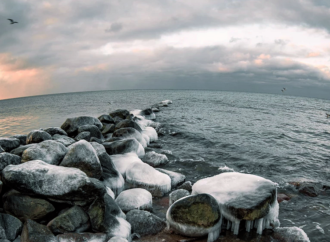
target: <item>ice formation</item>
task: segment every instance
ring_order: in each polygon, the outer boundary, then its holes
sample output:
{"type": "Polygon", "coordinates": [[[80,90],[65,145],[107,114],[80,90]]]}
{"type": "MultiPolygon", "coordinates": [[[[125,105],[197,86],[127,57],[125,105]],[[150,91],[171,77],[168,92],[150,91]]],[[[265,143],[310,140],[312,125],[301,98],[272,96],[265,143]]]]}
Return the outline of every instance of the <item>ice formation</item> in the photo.
{"type": "Polygon", "coordinates": [[[156,131],[153,127],[145,127],[147,128],[143,129],[141,133],[143,135],[147,135],[145,136],[149,137],[149,141],[151,142],[155,142],[154,141],[158,140],[158,135],[156,131]]]}
{"type": "Polygon", "coordinates": [[[149,212],[152,208],[152,196],[150,192],[144,189],[139,188],[136,188],[127,190],[121,192],[117,198],[115,200],[118,205],[123,211],[123,212],[127,212],[134,209],[149,210],[149,212]]]}
{"type": "Polygon", "coordinates": [[[164,105],[172,104],[172,101],[170,100],[165,100],[160,103],[162,104],[166,104],[164,105]]]}
{"type": "Polygon", "coordinates": [[[113,191],[110,189],[112,188],[106,187],[106,191],[108,195],[114,199],[115,199],[115,195],[113,191]]]}
{"type": "Polygon", "coordinates": [[[138,157],[136,153],[131,152],[129,153],[124,154],[112,155],[110,156],[114,164],[117,169],[121,174],[124,178],[126,176],[126,172],[127,170],[132,164],[137,163],[143,163],[141,159],[138,157]]]}
{"type": "Polygon", "coordinates": [[[107,230],[107,235],[110,237],[121,237],[128,240],[129,241],[131,241],[131,227],[130,223],[128,223],[125,219],[118,217],[116,217],[117,221],[118,221],[118,225],[117,226],[113,226],[108,232],[107,230]]]}
{"type": "Polygon", "coordinates": [[[128,242],[128,240],[121,237],[115,236],[116,237],[112,237],[108,242],[128,242]]]}
{"type": "Polygon", "coordinates": [[[293,241],[306,242],[310,242],[310,241],[307,235],[301,228],[295,227],[279,227],[281,228],[276,228],[274,231],[274,237],[277,239],[284,239],[287,241],[293,241]]]}
{"type": "Polygon", "coordinates": [[[152,120],[156,119],[156,116],[153,112],[149,115],[143,114],[143,112],[144,111],[140,110],[136,109],[138,110],[133,110],[129,112],[135,116],[141,116],[148,120],[152,120]]]}
{"type": "Polygon", "coordinates": [[[146,163],[155,167],[160,165],[163,164],[168,163],[169,161],[166,155],[162,154],[159,154],[153,151],[149,152],[147,152],[143,158],[143,161],[146,163]]]}
{"type": "Polygon", "coordinates": [[[241,220],[245,220],[246,231],[250,231],[251,228],[256,228],[258,235],[262,233],[263,229],[267,228],[271,228],[271,224],[275,227],[279,225],[278,214],[279,206],[276,197],[276,183],[258,176],[233,172],[228,172],[218,175],[200,180],[193,185],[192,190],[192,194],[206,193],[211,195],[218,201],[222,215],[228,220],[227,229],[231,229],[236,235],[238,233],[241,220]]]}

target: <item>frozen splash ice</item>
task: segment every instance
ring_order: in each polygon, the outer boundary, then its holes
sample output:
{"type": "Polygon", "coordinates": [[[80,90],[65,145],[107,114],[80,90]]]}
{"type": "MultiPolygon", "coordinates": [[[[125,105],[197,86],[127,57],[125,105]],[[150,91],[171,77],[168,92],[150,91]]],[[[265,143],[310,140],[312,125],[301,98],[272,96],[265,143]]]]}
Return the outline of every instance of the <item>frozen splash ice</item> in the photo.
{"type": "Polygon", "coordinates": [[[110,156],[114,164],[117,169],[121,174],[124,178],[126,175],[126,170],[134,163],[143,163],[141,159],[138,157],[136,153],[131,152],[129,153],[113,155],[110,156]]]}
{"type": "Polygon", "coordinates": [[[127,212],[133,209],[149,210],[149,212],[152,208],[152,196],[150,192],[144,189],[140,188],[136,188],[132,189],[126,190],[119,194],[119,195],[115,200],[119,207],[125,212],[127,212]]]}

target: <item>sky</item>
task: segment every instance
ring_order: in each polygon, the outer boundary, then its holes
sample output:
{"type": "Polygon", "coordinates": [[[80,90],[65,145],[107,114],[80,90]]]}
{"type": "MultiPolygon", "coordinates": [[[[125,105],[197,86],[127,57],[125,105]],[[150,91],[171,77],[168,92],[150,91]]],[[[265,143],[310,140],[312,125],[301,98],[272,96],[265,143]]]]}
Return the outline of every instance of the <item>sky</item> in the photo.
{"type": "Polygon", "coordinates": [[[39,0],[0,0],[0,99],[57,93],[105,90],[138,89],[201,89],[266,93],[312,97],[330,99],[330,0],[324,0],[175,0],[110,0],[79,1],[61,0],[45,1],[39,0]],[[11,25],[8,18],[19,22],[11,25]]]}

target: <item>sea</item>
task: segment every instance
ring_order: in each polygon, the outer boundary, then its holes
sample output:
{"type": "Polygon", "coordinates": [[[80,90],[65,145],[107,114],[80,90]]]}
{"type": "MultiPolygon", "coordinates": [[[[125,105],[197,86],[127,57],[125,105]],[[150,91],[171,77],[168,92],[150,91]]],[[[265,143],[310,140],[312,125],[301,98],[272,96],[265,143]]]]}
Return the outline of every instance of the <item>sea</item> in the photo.
{"type": "Polygon", "coordinates": [[[182,173],[193,183],[203,178],[229,171],[258,175],[278,183],[278,193],[288,195],[292,199],[280,203],[279,219],[282,227],[300,227],[306,232],[311,241],[320,242],[330,242],[330,119],[326,117],[326,113],[330,113],[330,100],[290,96],[284,92],[277,95],[269,94],[215,91],[183,90],[123,90],[121,91],[105,91],[59,94],[0,100],[0,136],[5,137],[17,134],[26,134],[35,129],[61,126],[66,118],[86,115],[97,117],[117,109],[135,110],[147,108],[154,104],[164,100],[172,100],[172,104],[167,107],[163,107],[157,115],[157,121],[163,125],[164,136],[160,136],[158,142],[163,148],[154,151],[167,153],[170,160],[163,168],[182,173]],[[299,193],[293,182],[313,182],[329,188],[322,190],[316,198],[299,193]]]}

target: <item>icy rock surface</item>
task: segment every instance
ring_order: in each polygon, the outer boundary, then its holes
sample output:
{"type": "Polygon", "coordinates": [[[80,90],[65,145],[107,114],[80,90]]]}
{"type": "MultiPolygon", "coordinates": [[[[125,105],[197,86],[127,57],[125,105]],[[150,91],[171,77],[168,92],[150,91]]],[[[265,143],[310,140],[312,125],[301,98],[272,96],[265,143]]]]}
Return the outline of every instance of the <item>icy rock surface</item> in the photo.
{"type": "Polygon", "coordinates": [[[103,123],[113,124],[114,122],[114,120],[112,119],[110,115],[104,114],[98,117],[98,119],[103,123]]]}
{"type": "Polygon", "coordinates": [[[135,138],[144,148],[147,147],[147,144],[144,138],[143,138],[141,133],[135,129],[130,127],[128,128],[122,128],[115,131],[112,136],[114,138],[118,137],[119,138],[124,139],[135,138]]]}
{"type": "Polygon", "coordinates": [[[145,155],[145,151],[143,147],[135,138],[130,138],[132,139],[127,139],[110,142],[107,142],[103,143],[103,145],[109,155],[122,154],[132,152],[136,153],[139,157],[143,157],[145,155]]]}
{"type": "Polygon", "coordinates": [[[182,198],[173,203],[168,210],[166,216],[167,221],[172,228],[181,234],[187,236],[195,237],[203,236],[208,234],[208,242],[214,241],[218,238],[220,231],[222,221],[222,217],[220,211],[217,201],[211,195],[205,194],[199,194],[197,195],[193,195],[182,198]]]}
{"type": "Polygon", "coordinates": [[[132,165],[136,163],[143,163],[141,159],[134,153],[130,152],[132,153],[121,154],[115,155],[111,155],[110,157],[114,164],[116,168],[121,174],[124,177],[126,177],[126,172],[128,168],[132,165]]]}
{"type": "Polygon", "coordinates": [[[276,183],[258,176],[234,172],[229,172],[200,180],[195,183],[192,188],[192,194],[206,193],[212,195],[217,201],[220,207],[221,213],[226,219],[230,221],[228,229],[231,227],[234,234],[238,234],[241,219],[246,221],[245,225],[248,233],[253,225],[257,229],[257,233],[261,234],[264,228],[270,228],[270,224],[276,227],[279,223],[278,218],[278,203],[276,197],[276,183]]]}
{"type": "Polygon", "coordinates": [[[0,145],[5,152],[9,152],[14,149],[20,146],[20,140],[16,138],[8,138],[0,137],[0,145]]]}
{"type": "Polygon", "coordinates": [[[62,128],[58,127],[51,127],[43,129],[44,131],[48,133],[52,136],[57,135],[55,134],[67,136],[68,135],[62,128]]]}
{"type": "Polygon", "coordinates": [[[274,234],[273,237],[281,241],[289,241],[306,242],[310,242],[310,241],[307,235],[301,228],[295,227],[279,227],[281,228],[277,228],[274,230],[274,234]]]}
{"type": "Polygon", "coordinates": [[[155,169],[163,173],[168,175],[171,179],[171,184],[172,188],[176,187],[181,184],[185,181],[185,175],[184,175],[180,173],[175,172],[164,169],[158,168],[155,169]]]}
{"type": "Polygon", "coordinates": [[[48,133],[42,130],[32,130],[27,136],[26,144],[36,143],[40,143],[40,142],[48,140],[52,140],[52,136],[48,133]]]}
{"type": "Polygon", "coordinates": [[[75,140],[79,141],[82,140],[90,141],[91,137],[91,133],[87,131],[86,131],[79,133],[75,138],[75,140]]]}
{"type": "Polygon", "coordinates": [[[127,212],[134,209],[148,210],[151,211],[152,209],[152,196],[150,192],[144,189],[138,188],[134,188],[136,189],[132,189],[126,190],[120,193],[116,199],[116,202],[123,212],[127,212]]]}
{"type": "Polygon", "coordinates": [[[34,146],[30,147],[23,152],[22,157],[22,162],[25,162],[33,160],[41,160],[49,164],[56,165],[58,165],[62,160],[66,154],[67,153],[67,149],[64,145],[53,140],[48,140],[37,144],[34,146]]]}
{"type": "Polygon", "coordinates": [[[142,163],[136,162],[129,167],[126,172],[126,182],[132,187],[136,187],[143,188],[149,191],[153,196],[162,197],[163,195],[171,190],[171,180],[169,176],[165,174],[158,171],[149,165],[145,163],[141,162],[142,163]]]}
{"type": "Polygon", "coordinates": [[[58,242],[57,238],[55,237],[49,229],[49,228],[44,225],[38,224],[37,222],[28,219],[24,224],[21,236],[21,241],[34,241],[39,242],[43,241],[52,242],[58,242]]]}
{"type": "Polygon", "coordinates": [[[53,135],[52,139],[62,144],[67,147],[76,142],[77,141],[67,136],[58,134],[54,134],[56,135],[53,135]]]}
{"type": "Polygon", "coordinates": [[[79,127],[85,125],[94,125],[98,127],[100,130],[103,126],[103,124],[96,118],[88,116],[81,116],[79,117],[69,118],[62,124],[61,128],[67,132],[69,136],[76,136],[79,127]]]}
{"type": "Polygon", "coordinates": [[[146,127],[146,128],[142,130],[141,134],[144,136],[148,137],[148,141],[150,141],[147,143],[153,142],[158,140],[158,135],[156,131],[153,127],[146,127]]]}
{"type": "Polygon", "coordinates": [[[107,242],[107,235],[104,233],[67,233],[63,234],[60,234],[56,236],[58,240],[58,242],[107,242]]]}
{"type": "Polygon", "coordinates": [[[90,200],[106,192],[104,186],[100,181],[88,177],[85,173],[78,169],[74,168],[70,168],[52,165],[39,160],[34,160],[18,165],[8,165],[2,172],[2,177],[7,184],[16,190],[27,193],[31,192],[40,195],[57,199],[70,200],[90,200]]]}
{"type": "Polygon", "coordinates": [[[178,200],[182,198],[190,195],[190,194],[187,190],[183,189],[179,189],[174,191],[169,194],[169,205],[171,205],[178,200]]]}
{"type": "Polygon", "coordinates": [[[147,152],[143,158],[143,161],[148,164],[154,167],[164,164],[168,163],[169,161],[166,155],[161,154],[154,152],[156,151],[150,151],[152,152],[147,152]]]}
{"type": "Polygon", "coordinates": [[[102,134],[105,135],[111,133],[113,133],[115,130],[115,125],[113,124],[104,124],[102,131],[102,134]]]}
{"type": "Polygon", "coordinates": [[[128,119],[124,120],[123,120],[117,123],[115,127],[115,130],[117,130],[121,128],[125,128],[130,127],[135,129],[140,132],[142,131],[141,127],[135,122],[131,120],[126,120],[128,119]]]}
{"type": "Polygon", "coordinates": [[[0,173],[6,166],[11,165],[17,165],[21,163],[21,157],[5,152],[1,153],[0,154],[0,173]]]}
{"type": "Polygon", "coordinates": [[[1,153],[5,152],[3,148],[0,146],[0,153],[1,153]]]}
{"type": "Polygon", "coordinates": [[[68,147],[68,151],[61,163],[60,165],[66,167],[73,167],[77,168],[81,170],[87,174],[87,176],[98,179],[102,176],[102,168],[99,159],[95,150],[91,144],[84,140],[81,140],[68,147]]]}
{"type": "Polygon", "coordinates": [[[7,239],[11,241],[13,240],[21,233],[23,224],[22,223],[20,220],[13,216],[8,214],[1,214],[0,212],[0,230],[2,229],[6,238],[7,239]]]}

